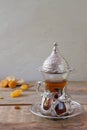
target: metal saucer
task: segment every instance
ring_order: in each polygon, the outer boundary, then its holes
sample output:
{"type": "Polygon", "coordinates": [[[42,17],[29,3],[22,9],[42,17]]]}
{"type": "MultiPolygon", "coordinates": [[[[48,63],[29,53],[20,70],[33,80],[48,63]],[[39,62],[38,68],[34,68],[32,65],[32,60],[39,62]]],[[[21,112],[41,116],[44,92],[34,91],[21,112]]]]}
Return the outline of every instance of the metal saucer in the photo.
{"type": "MultiPolygon", "coordinates": [[[[83,106],[79,103],[75,101],[72,101],[71,106],[71,108],[73,112],[70,114],[62,116],[54,116],[44,115],[42,114],[40,109],[41,107],[41,105],[39,104],[35,104],[31,106],[30,111],[34,114],[40,117],[42,117],[50,119],[64,119],[73,117],[79,115],[84,112],[84,110],[83,106]]],[[[28,110],[29,110],[29,109],[28,108],[28,110]]],[[[28,114],[28,111],[27,112],[28,114]]]]}

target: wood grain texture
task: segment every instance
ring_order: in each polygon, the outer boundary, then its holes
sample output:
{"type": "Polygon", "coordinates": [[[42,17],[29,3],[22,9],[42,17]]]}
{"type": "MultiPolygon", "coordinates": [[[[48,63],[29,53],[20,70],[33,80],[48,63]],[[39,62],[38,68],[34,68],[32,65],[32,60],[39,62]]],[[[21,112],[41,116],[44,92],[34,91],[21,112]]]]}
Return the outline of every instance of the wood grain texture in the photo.
{"type": "Polygon", "coordinates": [[[83,104],[85,111],[84,113],[80,115],[75,117],[62,120],[52,120],[39,117],[32,114],[29,110],[31,106],[31,104],[33,104],[40,101],[40,97],[35,91],[35,87],[32,87],[29,91],[23,92],[28,95],[26,96],[20,97],[20,101],[18,97],[12,100],[14,101],[10,100],[10,97],[7,96],[9,92],[9,91],[13,91],[11,90],[2,90],[4,94],[5,95],[2,95],[7,97],[3,99],[5,100],[0,100],[2,103],[3,101],[2,105],[7,105],[5,106],[0,106],[0,130],[29,130],[43,130],[45,129],[52,130],[56,129],[55,130],[61,129],[59,130],[87,130],[87,100],[86,102],[87,98],[86,89],[87,83],[77,83],[73,82],[75,83],[69,83],[68,88],[69,91],[71,95],[75,98],[78,98],[75,100],[78,100],[83,104]],[[19,103],[20,109],[15,109],[15,105],[19,103]],[[79,89],[75,91],[76,88],[78,88],[79,89]],[[83,91],[79,91],[82,89],[83,91]],[[82,88],[83,85],[83,89],[82,88]],[[33,97],[32,95],[33,93],[33,97]],[[83,97],[84,95],[84,99],[83,97]],[[27,112],[28,110],[28,114],[27,112]]]}
{"type": "MultiPolygon", "coordinates": [[[[0,99],[0,104],[3,105],[10,105],[21,104],[19,105],[26,104],[24,105],[33,104],[37,102],[35,101],[39,102],[41,99],[40,94],[36,93],[36,83],[32,82],[33,86],[34,87],[32,87],[27,91],[23,91],[23,93],[21,97],[13,98],[10,97],[11,92],[15,90],[14,89],[6,88],[0,88],[0,97],[2,97],[5,99],[0,99]]],[[[68,89],[69,94],[71,95],[73,99],[81,103],[82,104],[87,104],[87,97],[86,99],[87,91],[87,82],[69,82],[68,85],[67,89],[68,89]]],[[[17,89],[21,88],[19,87],[15,88],[17,89]]]]}

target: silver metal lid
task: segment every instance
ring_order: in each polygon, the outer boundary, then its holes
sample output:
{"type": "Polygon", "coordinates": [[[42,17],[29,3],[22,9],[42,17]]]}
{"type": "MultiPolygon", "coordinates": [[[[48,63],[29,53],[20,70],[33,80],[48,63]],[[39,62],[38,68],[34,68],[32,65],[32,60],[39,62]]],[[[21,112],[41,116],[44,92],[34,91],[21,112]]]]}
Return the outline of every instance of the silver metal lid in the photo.
{"type": "Polygon", "coordinates": [[[43,72],[56,74],[57,73],[64,73],[68,71],[69,67],[68,63],[67,62],[64,57],[63,58],[59,52],[58,48],[57,47],[57,43],[54,43],[54,46],[51,54],[44,62],[41,70],[43,71],[43,72]]]}

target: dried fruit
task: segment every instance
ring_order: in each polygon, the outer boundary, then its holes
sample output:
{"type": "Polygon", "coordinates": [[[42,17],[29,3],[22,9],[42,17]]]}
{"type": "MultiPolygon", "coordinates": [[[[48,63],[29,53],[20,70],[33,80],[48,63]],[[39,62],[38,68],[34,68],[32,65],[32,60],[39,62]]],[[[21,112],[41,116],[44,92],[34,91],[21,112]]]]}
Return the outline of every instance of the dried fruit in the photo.
{"type": "Polygon", "coordinates": [[[15,88],[16,86],[16,80],[11,80],[10,82],[9,80],[8,86],[11,88],[15,88]]]}
{"type": "Polygon", "coordinates": [[[8,86],[8,80],[4,79],[6,80],[2,80],[0,83],[0,86],[4,88],[8,86]]]}
{"type": "Polygon", "coordinates": [[[20,107],[21,106],[17,105],[13,108],[18,109],[20,109],[20,107]]]}
{"type": "Polygon", "coordinates": [[[18,97],[22,95],[22,90],[18,89],[19,90],[16,90],[11,93],[11,97],[14,97],[12,98],[17,97],[18,97]]]}
{"type": "MultiPolygon", "coordinates": [[[[25,81],[22,79],[17,79],[13,76],[9,76],[4,79],[0,81],[0,87],[2,87],[7,88],[5,87],[13,88],[17,87],[19,84],[19,86],[23,85],[25,81]]],[[[29,88],[27,87],[23,87],[23,90],[27,90],[29,88]]]]}
{"type": "Polygon", "coordinates": [[[13,76],[9,76],[5,78],[9,81],[15,80],[17,79],[13,76]]]}
{"type": "Polygon", "coordinates": [[[17,85],[22,85],[24,82],[24,80],[22,79],[18,80],[17,81],[17,85]]]}
{"type": "Polygon", "coordinates": [[[28,85],[27,84],[23,84],[21,87],[21,89],[25,91],[26,90],[28,90],[28,85]]]}

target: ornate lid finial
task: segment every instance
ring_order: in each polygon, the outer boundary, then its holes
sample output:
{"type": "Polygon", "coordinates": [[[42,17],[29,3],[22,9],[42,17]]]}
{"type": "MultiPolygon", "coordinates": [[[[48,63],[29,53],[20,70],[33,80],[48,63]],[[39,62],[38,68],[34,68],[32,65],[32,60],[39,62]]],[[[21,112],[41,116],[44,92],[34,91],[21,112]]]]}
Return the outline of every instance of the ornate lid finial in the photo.
{"type": "Polygon", "coordinates": [[[53,49],[56,53],[57,51],[57,46],[58,46],[57,42],[54,42],[53,45],[54,45],[53,49]]]}

